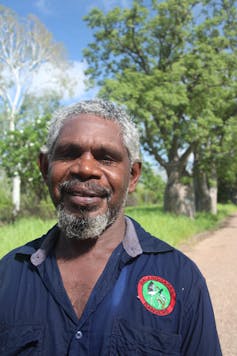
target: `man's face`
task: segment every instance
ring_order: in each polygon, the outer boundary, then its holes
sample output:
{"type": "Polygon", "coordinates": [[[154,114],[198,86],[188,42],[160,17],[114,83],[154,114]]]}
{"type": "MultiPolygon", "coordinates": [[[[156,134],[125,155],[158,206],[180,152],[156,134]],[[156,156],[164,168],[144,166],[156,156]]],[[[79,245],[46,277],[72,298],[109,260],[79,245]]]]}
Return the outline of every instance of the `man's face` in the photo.
{"type": "Polygon", "coordinates": [[[80,114],[80,117],[76,116],[67,120],[64,125],[55,144],[47,169],[40,167],[46,179],[52,199],[56,207],[58,207],[61,215],[69,217],[68,224],[70,219],[75,223],[75,219],[86,221],[93,225],[96,219],[100,218],[98,225],[102,225],[101,218],[107,226],[114,221],[122,209],[127,192],[134,191],[137,179],[131,171],[131,166],[129,160],[127,151],[123,144],[119,127],[117,123],[99,117],[92,114],[80,114]]]}

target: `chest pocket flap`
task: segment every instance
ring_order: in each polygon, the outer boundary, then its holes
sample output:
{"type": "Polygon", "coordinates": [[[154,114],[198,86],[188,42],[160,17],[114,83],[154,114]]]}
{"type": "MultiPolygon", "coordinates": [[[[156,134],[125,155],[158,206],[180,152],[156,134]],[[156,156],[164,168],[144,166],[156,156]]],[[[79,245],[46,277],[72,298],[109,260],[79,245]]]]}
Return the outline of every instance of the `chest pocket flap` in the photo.
{"type": "Polygon", "coordinates": [[[42,345],[43,331],[43,327],[39,325],[25,324],[21,324],[12,326],[8,325],[0,325],[0,356],[13,356],[42,355],[42,345]]]}
{"type": "Polygon", "coordinates": [[[115,321],[111,341],[111,350],[110,354],[112,355],[116,354],[125,356],[138,355],[154,355],[158,356],[165,355],[173,356],[180,355],[181,336],[177,334],[167,333],[160,330],[157,330],[147,327],[133,325],[125,320],[120,319],[115,321]]]}

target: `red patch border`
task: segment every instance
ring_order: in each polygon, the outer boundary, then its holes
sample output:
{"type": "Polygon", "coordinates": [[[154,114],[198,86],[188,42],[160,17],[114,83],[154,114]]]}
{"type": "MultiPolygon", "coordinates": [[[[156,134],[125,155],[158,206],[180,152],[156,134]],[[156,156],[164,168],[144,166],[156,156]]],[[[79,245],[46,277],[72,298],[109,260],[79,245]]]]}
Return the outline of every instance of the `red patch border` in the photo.
{"type": "Polygon", "coordinates": [[[137,286],[138,296],[141,302],[145,307],[148,310],[154,314],[161,316],[165,316],[171,313],[173,310],[176,303],[176,293],[172,285],[166,280],[161,277],[157,276],[153,276],[152,275],[148,276],[145,276],[140,279],[137,286]],[[142,290],[144,283],[145,283],[150,280],[154,280],[159,282],[165,285],[167,288],[170,294],[171,300],[170,299],[170,304],[164,309],[163,310],[159,310],[153,307],[149,304],[148,304],[143,295],[142,290]]]}

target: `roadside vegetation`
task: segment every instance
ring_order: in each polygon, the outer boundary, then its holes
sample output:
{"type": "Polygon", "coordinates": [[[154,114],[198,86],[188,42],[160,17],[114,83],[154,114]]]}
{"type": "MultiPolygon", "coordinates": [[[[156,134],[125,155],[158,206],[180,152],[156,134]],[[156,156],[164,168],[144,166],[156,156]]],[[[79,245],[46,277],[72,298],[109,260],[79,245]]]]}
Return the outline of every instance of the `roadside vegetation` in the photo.
{"type": "Polygon", "coordinates": [[[214,215],[210,213],[197,213],[195,219],[191,219],[184,215],[177,215],[169,213],[164,213],[162,207],[157,205],[144,207],[131,208],[127,208],[126,214],[132,217],[138,221],[147,231],[174,246],[177,246],[195,235],[205,231],[217,228],[228,216],[237,211],[237,206],[233,204],[218,204],[218,213],[214,215]]]}
{"type": "MultiPolygon", "coordinates": [[[[155,205],[132,207],[126,208],[126,214],[137,220],[144,228],[152,234],[177,247],[181,243],[186,241],[192,236],[207,230],[210,230],[215,228],[229,215],[237,210],[236,205],[228,204],[218,206],[218,214],[215,215],[204,213],[197,214],[196,219],[191,219],[185,216],[176,216],[176,215],[163,212],[161,205],[155,205]]],[[[41,236],[43,234],[51,227],[52,227],[56,220],[52,219],[45,220],[40,218],[32,217],[26,217],[18,220],[14,223],[1,226],[0,229],[0,257],[1,257],[14,248],[24,244],[26,242],[41,236]]]]}

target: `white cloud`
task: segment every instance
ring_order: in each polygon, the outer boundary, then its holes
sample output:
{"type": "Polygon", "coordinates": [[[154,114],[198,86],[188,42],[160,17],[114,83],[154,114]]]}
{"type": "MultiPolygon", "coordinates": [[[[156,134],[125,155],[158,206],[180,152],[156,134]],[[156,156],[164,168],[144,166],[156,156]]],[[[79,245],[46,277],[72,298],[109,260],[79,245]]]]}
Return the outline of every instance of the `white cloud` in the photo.
{"type": "Polygon", "coordinates": [[[52,13],[51,6],[50,7],[50,2],[47,0],[37,0],[35,4],[35,6],[38,10],[39,11],[47,15],[52,13]]]}
{"type": "Polygon", "coordinates": [[[73,61],[70,65],[66,70],[56,67],[51,64],[46,64],[40,67],[38,71],[34,73],[31,84],[29,92],[30,93],[36,96],[41,96],[53,91],[62,96],[62,100],[65,101],[80,99],[84,95],[86,87],[84,82],[85,78],[84,70],[86,69],[86,63],[84,62],[73,61]]]}
{"type": "Polygon", "coordinates": [[[84,73],[87,66],[85,61],[81,62],[77,61],[71,61],[69,66],[66,68],[61,68],[49,63],[43,64],[37,71],[29,72],[26,67],[20,71],[19,83],[12,80],[13,76],[11,72],[6,69],[1,73],[0,82],[0,98],[6,90],[9,99],[13,106],[13,101],[18,109],[21,104],[22,100],[27,93],[36,97],[40,97],[49,95],[53,93],[59,95],[62,104],[66,105],[76,101],[94,98],[97,95],[99,88],[97,87],[88,91],[85,83],[86,77],[84,73]],[[20,94],[17,93],[17,84],[20,88],[20,94]]]}

